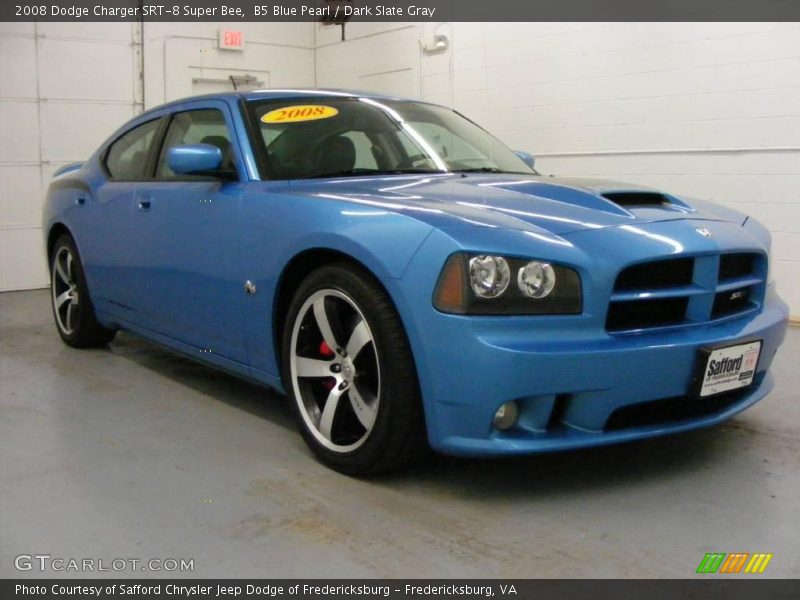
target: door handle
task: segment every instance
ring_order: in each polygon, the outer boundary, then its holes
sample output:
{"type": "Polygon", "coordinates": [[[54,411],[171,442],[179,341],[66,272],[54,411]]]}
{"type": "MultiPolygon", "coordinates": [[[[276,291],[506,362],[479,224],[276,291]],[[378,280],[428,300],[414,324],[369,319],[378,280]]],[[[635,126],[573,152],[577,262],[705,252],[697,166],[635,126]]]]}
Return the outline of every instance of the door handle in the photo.
{"type": "Polygon", "coordinates": [[[149,200],[140,200],[138,203],[138,209],[141,211],[149,211],[151,207],[151,201],[149,200]]]}

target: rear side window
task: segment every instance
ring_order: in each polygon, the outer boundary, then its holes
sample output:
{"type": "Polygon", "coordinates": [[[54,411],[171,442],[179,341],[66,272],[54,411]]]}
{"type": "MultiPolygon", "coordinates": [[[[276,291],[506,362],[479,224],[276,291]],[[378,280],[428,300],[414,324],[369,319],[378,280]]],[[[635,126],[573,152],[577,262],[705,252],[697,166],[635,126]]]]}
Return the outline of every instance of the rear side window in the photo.
{"type": "MultiPolygon", "coordinates": [[[[233,149],[231,145],[231,137],[222,112],[215,109],[204,109],[178,113],[174,115],[167,131],[159,158],[156,173],[157,179],[168,179],[175,178],[176,174],[167,166],[166,155],[168,150],[174,146],[186,144],[209,144],[217,147],[221,150],[223,159],[220,170],[234,172],[235,168],[233,149]]],[[[180,179],[185,179],[186,175],[181,175],[180,179]]]]}
{"type": "Polygon", "coordinates": [[[112,143],[106,156],[105,165],[112,178],[117,179],[144,179],[149,153],[159,127],[160,119],[155,119],[139,126],[126,133],[112,143]]]}

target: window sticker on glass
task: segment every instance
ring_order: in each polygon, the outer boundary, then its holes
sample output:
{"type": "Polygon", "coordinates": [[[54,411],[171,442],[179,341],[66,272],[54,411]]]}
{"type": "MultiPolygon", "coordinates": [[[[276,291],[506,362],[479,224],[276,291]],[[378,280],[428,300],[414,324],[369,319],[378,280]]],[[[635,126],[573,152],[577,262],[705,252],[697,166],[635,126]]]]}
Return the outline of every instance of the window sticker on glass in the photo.
{"type": "Polygon", "coordinates": [[[296,105],[272,110],[261,117],[262,123],[287,123],[308,121],[331,118],[338,115],[339,111],[335,108],[329,106],[319,105],[296,105]]]}

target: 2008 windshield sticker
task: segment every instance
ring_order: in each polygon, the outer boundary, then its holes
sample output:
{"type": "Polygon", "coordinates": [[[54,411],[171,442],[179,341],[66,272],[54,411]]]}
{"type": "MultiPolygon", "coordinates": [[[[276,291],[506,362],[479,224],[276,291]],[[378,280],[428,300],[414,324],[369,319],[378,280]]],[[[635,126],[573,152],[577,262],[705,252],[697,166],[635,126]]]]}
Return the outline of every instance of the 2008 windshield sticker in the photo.
{"type": "Polygon", "coordinates": [[[319,105],[296,105],[270,111],[261,117],[261,122],[271,124],[300,122],[331,118],[338,115],[339,111],[335,108],[329,106],[319,105]]]}

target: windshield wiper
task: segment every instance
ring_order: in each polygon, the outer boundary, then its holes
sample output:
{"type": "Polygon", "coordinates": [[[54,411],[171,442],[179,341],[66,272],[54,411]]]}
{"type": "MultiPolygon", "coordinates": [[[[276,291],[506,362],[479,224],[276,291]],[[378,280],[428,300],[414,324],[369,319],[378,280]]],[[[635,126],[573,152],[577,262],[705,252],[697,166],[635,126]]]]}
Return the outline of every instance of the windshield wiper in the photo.
{"type": "Polygon", "coordinates": [[[495,167],[476,167],[474,168],[469,168],[453,169],[452,172],[457,173],[492,173],[515,174],[530,174],[528,173],[513,171],[508,171],[495,167]]]}
{"type": "Polygon", "coordinates": [[[470,173],[488,173],[497,174],[520,175],[525,175],[529,176],[534,175],[538,176],[540,174],[534,171],[530,172],[510,171],[494,167],[481,167],[477,168],[473,168],[455,169],[450,172],[463,174],[470,173]]]}
{"type": "Polygon", "coordinates": [[[376,175],[378,176],[385,175],[408,174],[428,174],[443,173],[444,171],[425,169],[415,169],[411,168],[405,169],[388,169],[384,170],[359,168],[328,173],[312,175],[302,178],[304,179],[327,178],[347,177],[368,176],[376,175]]]}

